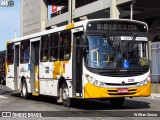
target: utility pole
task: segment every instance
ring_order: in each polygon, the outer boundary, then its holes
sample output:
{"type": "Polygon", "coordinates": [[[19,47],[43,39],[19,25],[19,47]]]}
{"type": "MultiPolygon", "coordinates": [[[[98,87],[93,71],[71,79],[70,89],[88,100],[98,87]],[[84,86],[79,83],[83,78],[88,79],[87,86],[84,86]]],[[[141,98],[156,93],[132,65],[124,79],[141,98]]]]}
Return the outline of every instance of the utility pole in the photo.
{"type": "Polygon", "coordinates": [[[133,7],[136,1],[137,0],[133,0],[133,2],[130,6],[131,11],[130,14],[130,19],[133,20],[133,7]]]}
{"type": "Polygon", "coordinates": [[[16,30],[14,30],[14,37],[16,40],[16,30]]]}
{"type": "Polygon", "coordinates": [[[110,18],[117,18],[118,20],[120,13],[117,6],[117,0],[110,0],[110,18]]]}
{"type": "Polygon", "coordinates": [[[75,2],[77,1],[73,0],[68,0],[68,6],[69,14],[69,18],[68,23],[72,23],[73,21],[74,14],[75,8],[75,2]]]}

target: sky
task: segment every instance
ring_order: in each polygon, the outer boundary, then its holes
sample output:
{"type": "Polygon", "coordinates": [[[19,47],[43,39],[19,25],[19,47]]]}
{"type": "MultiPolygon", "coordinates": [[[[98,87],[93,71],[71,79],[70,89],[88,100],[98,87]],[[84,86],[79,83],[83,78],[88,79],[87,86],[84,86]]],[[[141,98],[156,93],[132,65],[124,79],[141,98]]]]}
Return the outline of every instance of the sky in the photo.
{"type": "MultiPolygon", "coordinates": [[[[20,0],[13,0],[14,2],[14,7],[1,7],[0,5],[0,51],[2,50],[6,50],[6,41],[11,40],[14,38],[14,32],[16,29],[16,37],[20,37],[20,0]]],[[[50,15],[51,11],[51,7],[50,5],[48,10],[50,11],[48,12],[50,15]]],[[[0,4],[1,2],[2,1],[4,0],[0,0],[0,4]]]]}
{"type": "MultiPolygon", "coordinates": [[[[0,51],[2,50],[6,50],[6,41],[10,40],[14,38],[14,31],[16,30],[17,37],[21,36],[20,35],[20,0],[13,0],[14,2],[14,7],[1,7],[0,5],[0,51]]],[[[0,0],[0,4],[1,2],[3,0],[0,0]]]]}

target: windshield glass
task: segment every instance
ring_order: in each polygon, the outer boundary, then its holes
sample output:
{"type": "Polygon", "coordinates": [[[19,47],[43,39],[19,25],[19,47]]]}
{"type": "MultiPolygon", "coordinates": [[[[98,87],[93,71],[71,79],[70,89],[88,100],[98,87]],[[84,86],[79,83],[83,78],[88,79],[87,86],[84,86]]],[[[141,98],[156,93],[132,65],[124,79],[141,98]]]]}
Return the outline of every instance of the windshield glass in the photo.
{"type": "MultiPolygon", "coordinates": [[[[139,69],[148,66],[148,62],[147,57],[148,57],[147,52],[147,42],[146,40],[140,41],[140,36],[138,40],[137,38],[139,37],[130,37],[114,36],[96,35],[87,35],[87,45],[85,58],[85,62],[87,66],[93,68],[112,69],[139,69]]],[[[145,38],[147,37],[143,37],[143,39],[145,38]]]]}

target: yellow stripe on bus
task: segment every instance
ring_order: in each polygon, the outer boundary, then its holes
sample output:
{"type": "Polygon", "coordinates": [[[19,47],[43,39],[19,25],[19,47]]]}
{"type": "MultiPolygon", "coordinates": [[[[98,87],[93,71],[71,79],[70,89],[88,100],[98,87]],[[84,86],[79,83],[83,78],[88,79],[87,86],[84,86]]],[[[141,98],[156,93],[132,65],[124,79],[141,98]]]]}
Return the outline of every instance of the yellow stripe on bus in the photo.
{"type": "Polygon", "coordinates": [[[39,83],[37,79],[35,82],[35,89],[38,89],[39,87],[39,83]]]}
{"type": "Polygon", "coordinates": [[[8,65],[6,60],[5,63],[5,78],[8,74],[8,65]]]}
{"type": "Polygon", "coordinates": [[[53,71],[53,75],[52,73],[53,78],[56,78],[58,74],[59,75],[63,76],[63,75],[66,71],[66,64],[70,62],[68,61],[55,61],[57,62],[53,62],[54,70],[53,71]]]}
{"type": "Polygon", "coordinates": [[[39,87],[38,74],[38,66],[35,66],[35,91],[38,92],[39,91],[39,87]]]}

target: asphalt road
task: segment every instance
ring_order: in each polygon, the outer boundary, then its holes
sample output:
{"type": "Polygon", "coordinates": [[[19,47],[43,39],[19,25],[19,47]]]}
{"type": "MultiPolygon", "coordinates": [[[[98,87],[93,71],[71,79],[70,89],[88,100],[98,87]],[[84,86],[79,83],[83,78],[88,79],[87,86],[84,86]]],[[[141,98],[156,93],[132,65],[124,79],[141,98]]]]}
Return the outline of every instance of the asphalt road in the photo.
{"type": "Polygon", "coordinates": [[[30,119],[39,119],[37,120],[45,119],[43,120],[49,119],[47,120],[54,119],[58,120],[61,119],[68,119],[66,120],[74,119],[74,120],[78,119],[91,120],[89,119],[98,120],[108,119],[111,120],[133,120],[137,119],[137,120],[141,119],[144,120],[148,119],[149,120],[151,119],[156,120],[160,119],[160,117],[156,117],[157,116],[155,115],[160,116],[160,112],[156,112],[160,110],[160,98],[158,97],[152,97],[142,98],[144,97],[136,98],[127,98],[123,105],[120,107],[113,107],[110,103],[109,101],[89,100],[85,101],[83,100],[79,100],[75,102],[77,103],[75,106],[67,108],[62,105],[60,105],[56,103],[56,99],[54,97],[44,96],[39,96],[37,97],[33,96],[29,99],[25,100],[26,99],[21,98],[20,93],[15,91],[12,91],[5,86],[1,85],[0,86],[0,116],[4,116],[7,114],[11,114],[13,118],[7,117],[0,117],[0,120],[2,119],[6,120],[11,119],[15,120],[20,119],[29,119],[24,117],[30,117],[30,119]],[[10,113],[6,113],[6,111],[8,112],[10,113]],[[150,117],[150,116],[154,116],[154,117],[150,117]]]}

